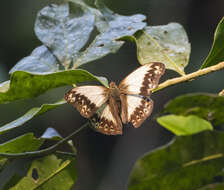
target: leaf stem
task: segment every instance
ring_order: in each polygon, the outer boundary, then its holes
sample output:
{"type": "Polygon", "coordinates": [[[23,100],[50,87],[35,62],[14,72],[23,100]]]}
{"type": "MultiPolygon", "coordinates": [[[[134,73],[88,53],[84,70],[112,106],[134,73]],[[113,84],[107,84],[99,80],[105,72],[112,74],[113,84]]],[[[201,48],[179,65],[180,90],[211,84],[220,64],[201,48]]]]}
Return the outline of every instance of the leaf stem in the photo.
{"type": "Polygon", "coordinates": [[[153,93],[157,91],[161,90],[169,86],[170,86],[180,83],[188,81],[200,76],[207,74],[211,72],[217,71],[223,69],[224,69],[224,62],[221,62],[213,66],[208,67],[186,75],[179,77],[168,80],[162,83],[156,88],[152,90],[153,93]]]}
{"type": "MultiPolygon", "coordinates": [[[[61,145],[66,142],[74,136],[78,134],[78,133],[89,125],[89,122],[88,122],[75,131],[68,136],[63,139],[57,143],[52,146],[48,147],[48,148],[36,151],[29,152],[17,153],[0,153],[0,157],[15,158],[24,158],[31,157],[42,156],[56,152],[57,148],[61,145]]],[[[58,152],[59,154],[62,152],[58,152]]]]}

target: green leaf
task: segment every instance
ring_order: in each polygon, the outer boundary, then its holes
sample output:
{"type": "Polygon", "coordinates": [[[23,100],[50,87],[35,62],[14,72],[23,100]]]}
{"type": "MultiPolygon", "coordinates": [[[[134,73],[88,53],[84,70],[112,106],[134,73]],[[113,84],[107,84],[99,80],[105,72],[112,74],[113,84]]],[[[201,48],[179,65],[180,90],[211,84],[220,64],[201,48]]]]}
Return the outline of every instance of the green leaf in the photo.
{"type": "Polygon", "coordinates": [[[216,29],[214,36],[214,40],[210,51],[207,57],[201,67],[201,69],[211,66],[215,65],[223,61],[224,61],[224,45],[223,47],[224,41],[224,16],[219,23],[216,29]]]}
{"type": "Polygon", "coordinates": [[[149,26],[144,28],[144,30],[140,31],[135,34],[135,38],[137,46],[137,56],[139,61],[142,65],[151,62],[160,62],[165,63],[166,69],[170,69],[175,71],[182,75],[184,74],[184,69],[187,65],[189,60],[190,50],[190,43],[188,42],[188,38],[186,33],[184,29],[180,24],[176,23],[171,23],[167,25],[155,26],[149,26]]]}
{"type": "Polygon", "coordinates": [[[38,14],[35,25],[35,32],[38,38],[48,47],[49,47],[52,52],[64,66],[68,69],[72,60],[73,60],[73,56],[76,57],[80,49],[85,45],[88,40],[90,35],[94,28],[94,22],[95,16],[89,11],[79,4],[73,3],[73,5],[69,7],[69,3],[65,3],[60,5],[52,4],[42,9],[38,14]]]}
{"type": "Polygon", "coordinates": [[[132,172],[129,183],[129,190],[160,190],[158,189],[167,190],[194,190],[214,182],[216,176],[224,177],[223,167],[224,163],[224,159],[223,155],[224,151],[224,134],[216,132],[207,132],[209,131],[195,135],[182,137],[178,137],[167,145],[147,154],[137,161],[132,172]]]}
{"type": "Polygon", "coordinates": [[[59,71],[59,69],[58,64],[56,59],[47,48],[43,45],[42,45],[33,50],[33,51],[30,56],[28,56],[19,61],[9,72],[10,74],[16,71],[25,71],[35,73],[44,73],[55,72],[59,71]]]}
{"type": "Polygon", "coordinates": [[[77,178],[76,162],[75,159],[62,159],[58,158],[54,155],[50,155],[50,156],[43,157],[38,159],[35,159],[32,163],[25,176],[14,176],[8,183],[6,187],[9,189],[14,190],[20,190],[27,189],[28,186],[30,190],[44,190],[42,189],[51,190],[59,189],[62,190],[69,190],[74,184],[77,178]],[[11,187],[10,184],[15,184],[11,187]]]}
{"type": "Polygon", "coordinates": [[[168,103],[165,107],[163,113],[168,113],[180,115],[196,115],[209,121],[212,122],[213,126],[215,126],[220,125],[224,123],[224,97],[218,96],[215,94],[210,94],[197,93],[193,94],[187,94],[179,96],[169,102],[168,103]]]}
{"type": "Polygon", "coordinates": [[[98,77],[93,75],[85,70],[77,69],[78,70],[60,71],[55,73],[41,74],[37,74],[21,71],[16,71],[12,73],[11,77],[10,84],[8,85],[8,83],[3,83],[0,87],[0,103],[3,103],[21,99],[29,98],[37,96],[53,88],[55,88],[71,84],[74,84],[82,82],[91,81],[95,80],[98,81],[105,86],[108,87],[108,84],[106,79],[102,77],[98,77]],[[1,86],[3,86],[2,88],[5,92],[1,92],[1,86]],[[6,92],[6,86],[8,86],[8,90],[6,92]]]}
{"type": "MultiPolygon", "coordinates": [[[[40,148],[44,141],[44,139],[38,139],[32,134],[34,133],[28,133],[13,139],[2,144],[0,144],[0,153],[20,153],[25,152],[34,151],[40,148]]],[[[1,181],[0,185],[0,189],[4,188],[3,187],[8,181],[14,175],[17,170],[17,168],[20,172],[22,168],[25,167],[26,163],[23,163],[19,162],[18,165],[14,165],[17,164],[13,162],[9,159],[4,156],[1,156],[0,159],[0,181],[1,181]]]]}
{"type": "Polygon", "coordinates": [[[0,83],[0,93],[3,93],[8,91],[10,85],[10,81],[6,81],[2,83],[0,83]]]}
{"type": "Polygon", "coordinates": [[[210,184],[202,188],[196,190],[223,190],[224,188],[224,183],[213,183],[215,184],[210,184]]]}
{"type": "Polygon", "coordinates": [[[195,134],[201,132],[205,130],[213,130],[213,128],[211,124],[207,121],[201,118],[194,115],[185,116],[171,115],[168,115],[164,116],[157,118],[157,122],[161,125],[167,129],[171,131],[176,135],[179,136],[186,135],[190,135],[195,134]]]}
{"type": "Polygon", "coordinates": [[[13,121],[0,127],[0,134],[2,134],[18,127],[29,121],[35,117],[39,116],[40,115],[45,113],[46,112],[56,108],[66,103],[66,102],[64,99],[53,104],[44,104],[40,107],[33,108],[31,109],[26,113],[24,115],[13,121]]]}
{"type": "Polygon", "coordinates": [[[24,135],[11,140],[6,142],[2,144],[0,144],[0,153],[20,153],[24,152],[33,151],[39,149],[39,147],[43,144],[44,140],[45,139],[38,139],[32,134],[34,133],[28,133],[24,135]]]}

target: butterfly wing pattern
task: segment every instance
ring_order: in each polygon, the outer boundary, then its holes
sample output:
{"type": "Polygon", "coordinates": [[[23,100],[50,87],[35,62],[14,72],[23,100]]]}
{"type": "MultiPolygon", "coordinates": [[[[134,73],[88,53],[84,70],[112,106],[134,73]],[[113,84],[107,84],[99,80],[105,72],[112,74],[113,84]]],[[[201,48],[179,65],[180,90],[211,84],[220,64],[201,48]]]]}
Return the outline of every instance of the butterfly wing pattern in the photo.
{"type": "Polygon", "coordinates": [[[122,81],[118,87],[115,85],[119,92],[119,97],[114,97],[112,88],[106,88],[102,86],[82,86],[74,88],[67,92],[64,97],[67,102],[72,104],[80,113],[83,117],[88,118],[94,122],[94,128],[99,132],[108,135],[113,135],[122,134],[122,123],[126,124],[127,123],[131,122],[135,128],[139,127],[146,118],[151,114],[153,107],[153,101],[148,97],[152,94],[152,89],[157,87],[159,82],[160,77],[164,74],[165,70],[164,64],[155,62],[141,66],[130,74],[124,79],[122,81]],[[103,108],[102,110],[99,108],[103,108]]]}
{"type": "Polygon", "coordinates": [[[88,118],[90,118],[100,107],[102,105],[108,100],[107,94],[108,89],[102,86],[81,86],[72,89],[66,93],[64,97],[67,102],[72,104],[80,113],[83,117],[88,118]]]}
{"type": "Polygon", "coordinates": [[[98,124],[95,129],[99,132],[108,135],[115,135],[122,134],[122,124],[118,114],[118,113],[117,109],[115,112],[113,105],[109,103],[110,104],[107,104],[102,113],[99,117],[98,122],[99,120],[98,124]]]}
{"type": "Polygon", "coordinates": [[[109,135],[113,135],[122,134],[122,124],[120,119],[118,115],[118,109],[115,104],[114,99],[109,99],[108,95],[108,91],[109,89],[102,86],[79,86],[81,87],[76,87],[67,92],[64,97],[66,101],[74,106],[80,113],[83,117],[87,118],[91,118],[91,121],[94,121],[94,125],[96,130],[101,133],[109,135]],[[94,113],[98,112],[96,111],[105,103],[107,104],[100,115],[94,113]]]}
{"type": "Polygon", "coordinates": [[[131,122],[135,128],[139,127],[144,120],[151,114],[153,107],[153,101],[149,99],[149,97],[152,93],[152,89],[157,87],[159,82],[160,77],[164,74],[165,70],[165,68],[164,64],[156,62],[153,62],[140,67],[127,76],[124,80],[120,83],[119,88],[126,96],[123,96],[121,99],[122,106],[121,110],[121,114],[123,123],[131,122]]]}

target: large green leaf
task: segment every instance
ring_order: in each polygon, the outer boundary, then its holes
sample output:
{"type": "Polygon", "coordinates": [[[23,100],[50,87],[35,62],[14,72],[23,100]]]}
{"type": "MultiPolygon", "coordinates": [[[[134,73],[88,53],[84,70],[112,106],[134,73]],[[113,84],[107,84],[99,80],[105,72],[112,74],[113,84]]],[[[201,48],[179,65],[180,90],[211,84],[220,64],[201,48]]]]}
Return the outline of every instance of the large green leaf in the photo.
{"type": "Polygon", "coordinates": [[[214,35],[214,39],[211,50],[210,51],[206,59],[203,64],[202,63],[201,69],[214,65],[218,64],[220,62],[224,61],[224,28],[224,18],[222,18],[217,27],[214,35]]]}
{"type": "MultiPolygon", "coordinates": [[[[33,108],[26,113],[24,115],[13,121],[0,127],[0,134],[2,134],[8,131],[16,128],[31,120],[31,119],[45,113],[46,112],[56,108],[66,103],[66,101],[62,100],[52,104],[44,104],[40,107],[33,108]]],[[[44,134],[48,136],[50,135],[48,134],[44,134]]]]}
{"type": "MultiPolygon", "coordinates": [[[[25,152],[34,151],[40,148],[44,141],[44,139],[37,139],[32,133],[28,133],[13,139],[2,144],[0,144],[0,153],[21,153],[25,152]]],[[[16,170],[15,163],[10,162],[10,160],[4,156],[0,156],[0,181],[1,181],[0,185],[0,189],[4,188],[3,187],[14,174],[16,170]]],[[[19,170],[21,170],[22,169],[20,165],[22,164],[20,162],[19,166],[19,170]]],[[[23,163],[22,167],[24,167],[25,164],[23,163]]]]}
{"type": "Polygon", "coordinates": [[[2,144],[0,144],[0,153],[20,153],[24,152],[33,151],[39,149],[39,147],[43,144],[44,140],[45,139],[37,139],[32,133],[28,133],[24,135],[11,140],[6,142],[2,144]]]}
{"type": "Polygon", "coordinates": [[[98,81],[104,85],[104,86],[108,86],[107,80],[104,78],[95,76],[85,70],[77,69],[78,70],[61,71],[53,73],[36,74],[22,71],[16,71],[12,73],[10,83],[11,84],[5,83],[2,84],[2,90],[0,84],[0,103],[10,102],[11,101],[21,99],[29,98],[37,96],[53,88],[54,88],[71,84],[75,84],[81,82],[89,81],[94,80],[98,81]],[[6,92],[6,86],[8,86],[8,90],[6,92]]]}
{"type": "Polygon", "coordinates": [[[215,184],[210,184],[206,186],[199,189],[196,190],[223,190],[224,188],[224,183],[213,183],[215,184]]]}
{"type": "Polygon", "coordinates": [[[187,65],[189,60],[190,50],[190,43],[188,42],[188,38],[186,33],[184,29],[180,24],[176,23],[171,23],[167,25],[157,26],[148,26],[143,29],[145,30],[140,31],[135,34],[135,38],[137,46],[137,53],[138,59],[141,64],[145,64],[151,62],[156,62],[154,61],[165,63],[166,69],[170,69],[175,71],[181,74],[184,74],[184,69],[187,65]]]}
{"type": "Polygon", "coordinates": [[[217,176],[224,176],[223,166],[224,164],[224,134],[216,132],[205,132],[195,135],[182,137],[178,137],[167,145],[147,154],[140,159],[136,162],[135,166],[130,178],[129,186],[129,190],[156,190],[160,189],[165,190],[194,190],[214,182],[217,176]]]}
{"type": "Polygon", "coordinates": [[[53,190],[57,189],[64,190],[69,190],[74,184],[77,178],[76,162],[75,159],[62,159],[58,158],[54,155],[50,155],[45,157],[44,157],[33,160],[25,176],[14,175],[4,188],[4,189],[19,190],[23,190],[29,188],[29,190],[35,190],[33,189],[42,190],[53,190]]]}
{"type": "Polygon", "coordinates": [[[80,49],[85,45],[88,40],[91,33],[94,28],[94,24],[95,16],[89,11],[79,4],[74,2],[70,7],[68,2],[60,5],[52,4],[48,6],[43,8],[38,14],[35,25],[35,32],[39,39],[48,47],[49,47],[52,52],[64,66],[68,69],[72,60],[73,60],[73,56],[76,57],[80,49]]]}
{"type": "Polygon", "coordinates": [[[179,96],[169,102],[165,107],[163,112],[168,113],[170,113],[180,115],[196,115],[209,121],[215,126],[219,125],[224,123],[224,97],[219,96],[211,94],[195,93],[197,94],[188,94],[179,96]]]}
{"type": "Polygon", "coordinates": [[[178,136],[189,135],[195,134],[205,130],[213,130],[213,128],[211,124],[207,121],[201,118],[194,115],[185,116],[171,115],[165,115],[167,116],[162,116],[158,118],[157,119],[158,123],[167,129],[171,131],[176,135],[178,136]]]}

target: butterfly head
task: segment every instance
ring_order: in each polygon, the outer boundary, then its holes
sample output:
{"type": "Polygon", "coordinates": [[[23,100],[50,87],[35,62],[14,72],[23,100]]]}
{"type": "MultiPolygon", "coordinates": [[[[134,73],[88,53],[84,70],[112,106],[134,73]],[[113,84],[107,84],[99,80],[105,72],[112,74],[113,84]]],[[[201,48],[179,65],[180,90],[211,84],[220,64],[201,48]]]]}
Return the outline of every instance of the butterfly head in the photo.
{"type": "Polygon", "coordinates": [[[118,88],[116,84],[114,83],[116,82],[111,82],[110,85],[110,89],[117,89],[118,88]]]}

